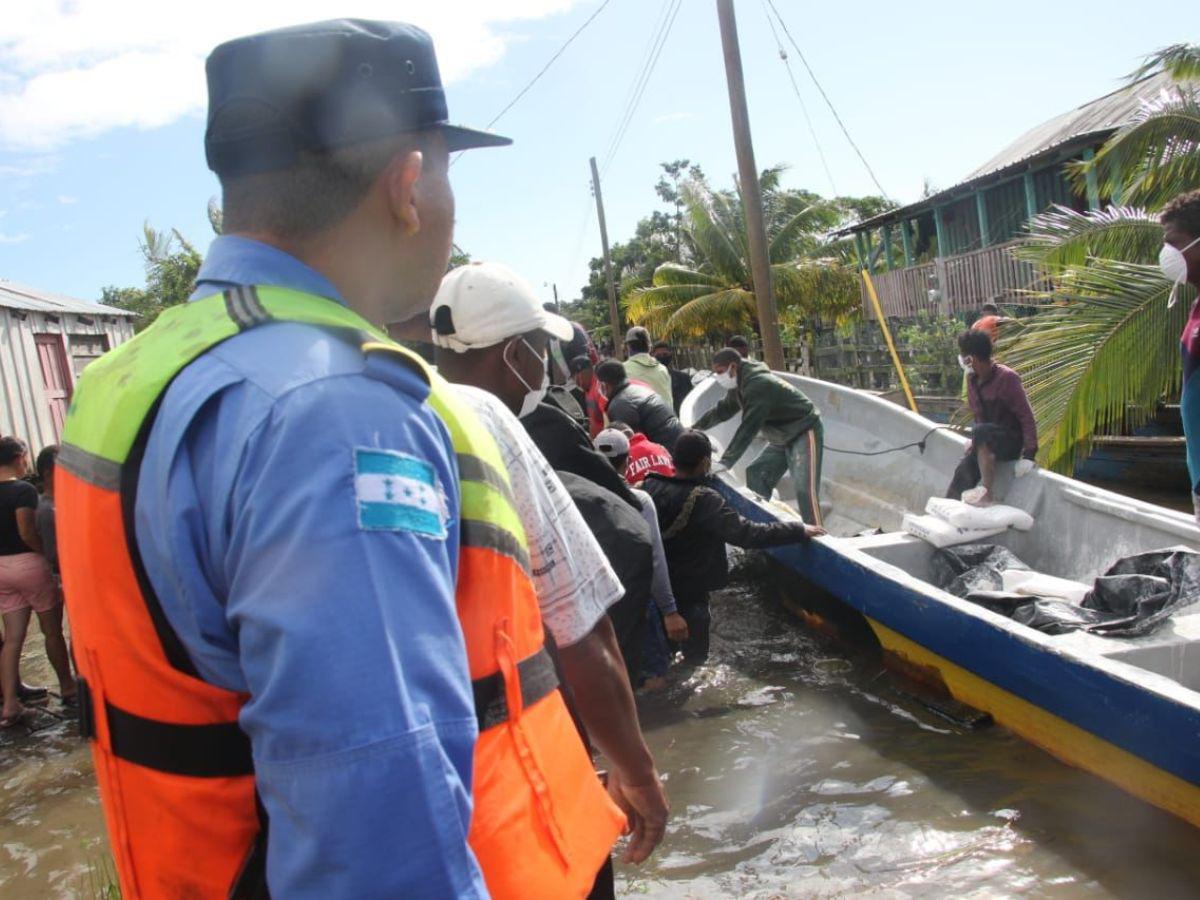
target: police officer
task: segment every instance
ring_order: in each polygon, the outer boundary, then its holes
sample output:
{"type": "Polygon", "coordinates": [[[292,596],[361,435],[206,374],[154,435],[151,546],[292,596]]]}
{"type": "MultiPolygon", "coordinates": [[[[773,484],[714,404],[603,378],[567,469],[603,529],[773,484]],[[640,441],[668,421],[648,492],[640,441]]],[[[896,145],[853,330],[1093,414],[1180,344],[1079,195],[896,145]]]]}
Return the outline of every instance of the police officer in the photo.
{"type": "MultiPolygon", "coordinates": [[[[541,653],[536,607],[528,634],[506,634],[480,609],[487,651],[473,656],[470,624],[456,615],[456,579],[467,562],[505,584],[520,582],[524,537],[484,520],[476,532],[497,545],[467,548],[468,500],[457,479],[486,479],[503,496],[504,479],[488,469],[486,446],[471,456],[470,428],[434,408],[439,384],[422,365],[393,350],[370,324],[405,320],[425,311],[448,264],[454,206],[446,172],[451,151],[509,143],[504,138],[450,126],[432,43],[424,31],[402,24],[347,19],[269,32],[221,44],[208,59],[207,160],[222,182],[225,234],[213,241],[190,302],[96,365],[80,383],[60,458],[61,553],[102,797],[124,896],[208,896],[269,891],[276,896],[485,896],[493,881],[483,854],[496,813],[472,815],[472,764],[480,731],[496,724],[489,778],[514,779],[503,742],[539,740],[537,729],[552,720],[564,756],[596,783],[582,747],[561,743],[572,731],[541,653]]],[[[582,851],[554,788],[564,769],[555,758],[540,778],[558,855],[593,867],[560,894],[585,893],[623,821],[615,808],[584,805],[583,813],[604,827],[582,851]]]]}

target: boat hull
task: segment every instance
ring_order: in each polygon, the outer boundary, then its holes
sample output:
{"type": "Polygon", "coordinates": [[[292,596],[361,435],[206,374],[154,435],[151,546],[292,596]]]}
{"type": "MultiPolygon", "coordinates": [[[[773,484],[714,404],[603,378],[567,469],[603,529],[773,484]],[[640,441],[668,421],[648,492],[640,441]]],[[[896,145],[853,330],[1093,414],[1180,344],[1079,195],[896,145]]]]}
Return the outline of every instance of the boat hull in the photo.
{"type": "MultiPolygon", "coordinates": [[[[957,701],[991,715],[996,722],[1069,764],[1082,768],[1200,827],[1200,693],[1194,690],[1199,680],[1185,654],[1189,627],[1200,659],[1200,614],[1188,617],[1184,625],[1172,624],[1164,637],[1122,641],[1085,635],[1048,636],[946,593],[911,573],[927,574],[928,546],[899,532],[873,536],[830,538],[771,549],[771,557],[797,575],[786,605],[817,626],[830,622],[830,602],[848,617],[860,617],[886,654],[903,672],[939,686],[957,701]],[[1138,655],[1174,652],[1179,650],[1176,668],[1128,663],[1138,655]]],[[[1071,480],[1038,472],[1034,482],[1011,488],[1013,497],[1037,497],[1030,504],[1052,531],[1011,537],[1023,557],[1034,543],[1073,533],[1057,518],[1069,513],[1084,521],[1076,541],[1110,530],[1105,541],[1077,551],[1075,579],[1102,559],[1179,543],[1195,546],[1196,530],[1184,516],[1102,492],[1084,493],[1071,480]]],[[[794,515],[756,497],[726,474],[718,487],[740,513],[759,522],[794,515]]],[[[866,409],[854,414],[875,421],[873,434],[883,443],[900,443],[887,434],[886,410],[866,409]]],[[[853,430],[826,412],[826,430],[845,447],[854,439],[853,430]]],[[[864,468],[843,462],[833,475],[844,483],[864,468]]],[[[902,410],[908,432],[921,434],[925,422],[902,410]]],[[[907,463],[915,470],[929,466],[930,451],[907,463]]],[[[839,393],[836,414],[856,401],[839,393]]],[[[685,405],[685,422],[695,418],[697,403],[685,405]]],[[[1045,559],[1063,560],[1062,548],[1055,548],[1045,559]]],[[[901,498],[909,509],[923,500],[901,498]]],[[[893,504],[882,514],[892,516],[900,504],[893,504]]],[[[704,408],[716,399],[700,396],[704,408]]]]}

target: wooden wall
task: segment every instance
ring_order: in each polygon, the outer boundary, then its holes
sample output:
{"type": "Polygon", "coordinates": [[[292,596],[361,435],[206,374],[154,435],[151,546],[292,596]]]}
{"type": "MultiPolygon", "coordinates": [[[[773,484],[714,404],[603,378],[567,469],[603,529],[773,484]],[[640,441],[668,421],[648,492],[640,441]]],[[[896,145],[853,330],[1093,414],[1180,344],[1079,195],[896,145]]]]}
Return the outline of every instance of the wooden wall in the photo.
{"type": "MultiPolygon", "coordinates": [[[[107,336],[110,349],[133,337],[133,325],[131,317],[47,313],[13,308],[0,308],[0,434],[25,440],[34,455],[43,447],[58,441],[44,387],[43,377],[34,335],[42,333],[63,334],[102,334],[107,336]]],[[[64,342],[68,377],[74,385],[69,346],[64,342]]]]}

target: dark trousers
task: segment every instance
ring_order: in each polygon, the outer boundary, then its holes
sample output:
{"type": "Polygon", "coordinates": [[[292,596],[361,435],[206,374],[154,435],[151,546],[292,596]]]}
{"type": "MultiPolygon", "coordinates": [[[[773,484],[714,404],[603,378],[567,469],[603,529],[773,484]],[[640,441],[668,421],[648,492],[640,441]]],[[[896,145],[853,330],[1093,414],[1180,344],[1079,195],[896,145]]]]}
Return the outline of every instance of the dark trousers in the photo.
{"type": "Polygon", "coordinates": [[[711,618],[708,593],[703,591],[676,593],[677,610],[687,623],[690,635],[686,642],[675,646],[683,651],[685,663],[700,664],[707,660],[710,647],[710,630],[711,618]]]}
{"type": "Polygon", "coordinates": [[[664,677],[669,669],[671,652],[668,645],[661,614],[651,599],[644,634],[642,665],[642,675],[646,678],[664,677]]]}
{"type": "Polygon", "coordinates": [[[980,481],[981,474],[977,458],[978,447],[988,446],[1000,461],[1011,461],[1019,458],[1022,450],[1022,438],[1021,434],[990,423],[976,425],[972,430],[972,447],[957,466],[946,496],[959,501],[963,492],[975,487],[980,481]]]}
{"type": "Polygon", "coordinates": [[[588,896],[587,900],[615,900],[615,885],[613,865],[611,855],[605,862],[597,876],[592,889],[588,896]]]}

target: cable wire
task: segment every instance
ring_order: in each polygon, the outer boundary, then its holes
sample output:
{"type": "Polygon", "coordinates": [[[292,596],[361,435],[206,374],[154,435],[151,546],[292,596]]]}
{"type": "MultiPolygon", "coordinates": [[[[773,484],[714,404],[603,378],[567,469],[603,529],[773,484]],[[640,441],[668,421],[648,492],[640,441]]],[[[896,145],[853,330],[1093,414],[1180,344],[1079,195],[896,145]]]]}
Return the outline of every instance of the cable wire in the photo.
{"type": "Polygon", "coordinates": [[[938,425],[926,432],[920,440],[898,446],[875,451],[863,451],[851,450],[827,446],[822,447],[824,452],[830,452],[867,457],[878,456],[915,447],[919,448],[922,454],[925,450],[926,442],[931,435],[940,430],[958,431],[954,427],[947,425],[938,425]]]}
{"type": "Polygon", "coordinates": [[[843,121],[816,76],[796,41],[792,36],[784,20],[775,5],[774,0],[766,0],[774,14],[787,38],[794,48],[812,80],[834,117],[847,140],[866,169],[871,179],[882,195],[887,199],[888,195],[883,187],[860,149],[851,136],[843,121]]]}
{"type": "Polygon", "coordinates": [[[682,0],[669,0],[669,9],[648,63],[634,82],[635,86],[631,92],[632,97],[605,154],[601,167],[601,175],[605,174],[613,161],[626,134],[655,69],[682,5],[682,0]]]}
{"type": "Polygon", "coordinates": [[[806,104],[800,92],[785,49],[780,38],[774,22],[764,0],[762,7],[776,43],[780,58],[783,62],[796,97],[802,110],[806,123],[832,191],[834,197],[838,196],[838,191],[806,104]]]}
{"type": "MultiPolygon", "coordinates": [[[[576,29],[533,77],[485,126],[483,130],[489,130],[528,93],[587,27],[602,13],[613,0],[602,0],[600,6],[576,29]]],[[[460,151],[451,162],[451,166],[459,158],[464,151],[460,151]]]]}

